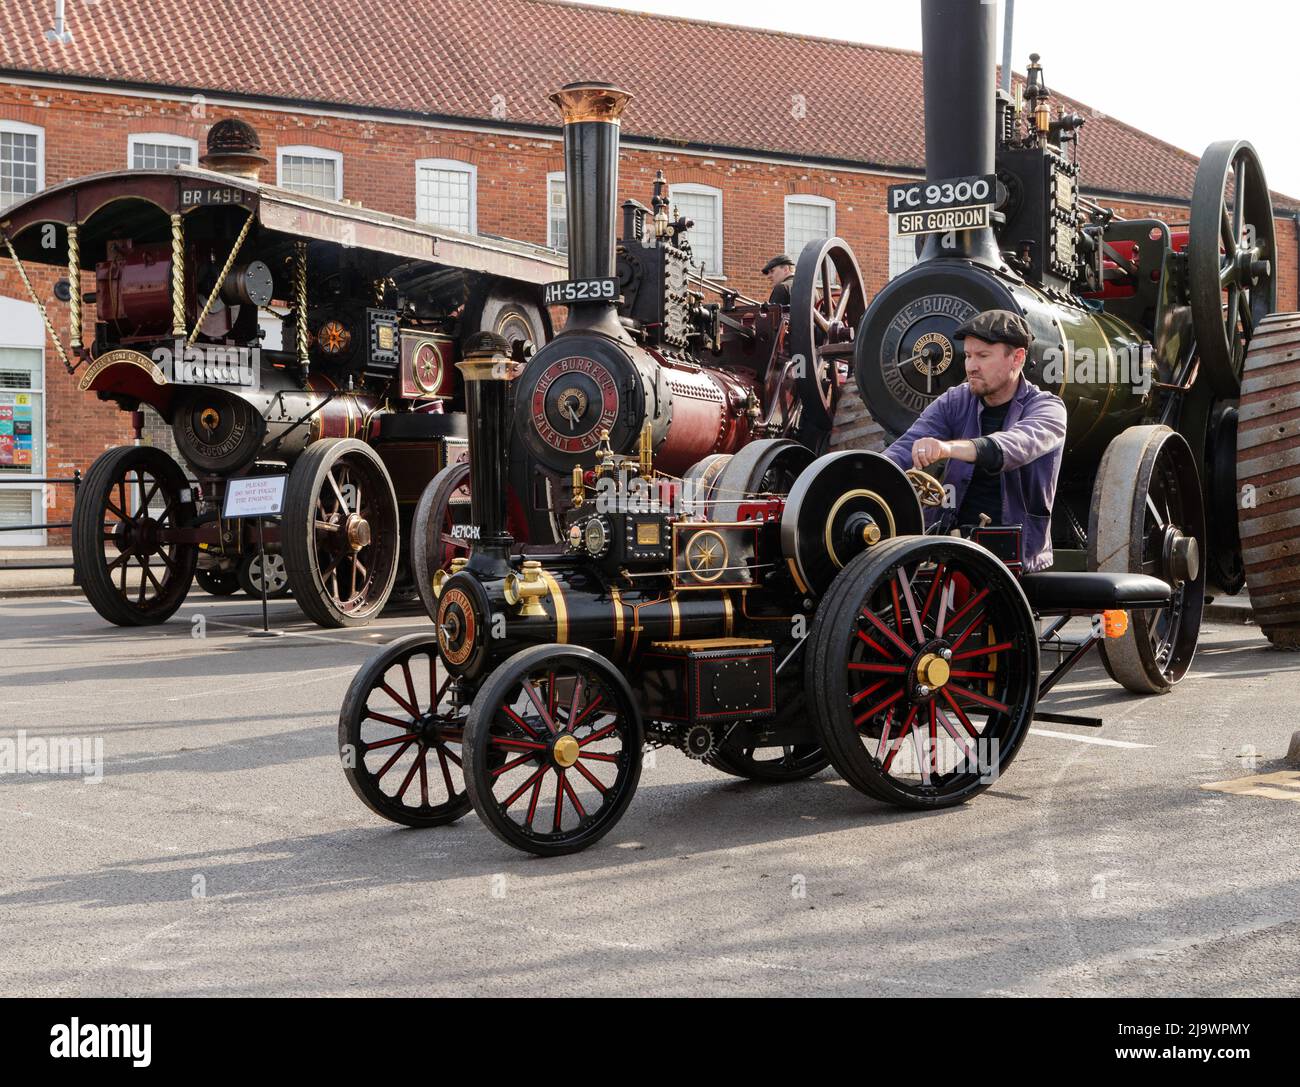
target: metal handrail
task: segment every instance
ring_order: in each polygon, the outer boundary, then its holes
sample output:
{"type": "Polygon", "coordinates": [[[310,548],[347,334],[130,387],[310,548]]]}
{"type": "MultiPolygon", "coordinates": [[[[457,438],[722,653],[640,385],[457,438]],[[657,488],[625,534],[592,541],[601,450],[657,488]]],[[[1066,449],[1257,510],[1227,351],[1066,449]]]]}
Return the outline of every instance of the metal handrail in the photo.
{"type": "MultiPolygon", "coordinates": [[[[74,492],[74,506],[83,478],[80,470],[76,469],[71,477],[25,477],[8,479],[0,472],[0,483],[8,482],[45,485],[72,484],[74,492]]],[[[74,562],[70,560],[58,562],[11,562],[0,560],[0,570],[45,570],[70,569],[74,571],[73,584],[79,584],[74,562]]],[[[0,532],[37,531],[68,528],[72,527],[72,521],[0,526],[0,532]]]]}

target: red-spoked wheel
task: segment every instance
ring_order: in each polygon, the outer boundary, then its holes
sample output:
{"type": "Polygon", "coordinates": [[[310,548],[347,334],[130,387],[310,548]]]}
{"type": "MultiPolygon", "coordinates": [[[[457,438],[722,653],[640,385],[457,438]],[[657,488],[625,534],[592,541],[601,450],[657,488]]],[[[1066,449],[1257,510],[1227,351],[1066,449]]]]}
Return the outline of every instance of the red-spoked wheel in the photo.
{"type": "Polygon", "coordinates": [[[885,541],[848,562],[818,609],[806,658],[805,685],[826,753],[845,780],[864,793],[907,808],[932,809],[957,805],[987,788],[1013,760],[1028,731],[1037,697],[1039,664],[1036,623],[1019,584],[998,559],[970,541],[946,537],[907,537],[885,541]]]}
{"type": "Polygon", "coordinates": [[[544,856],[572,853],[588,847],[606,834],[623,815],[639,781],[644,727],[626,679],[598,654],[576,646],[540,645],[517,652],[489,674],[473,701],[465,726],[465,774],[469,795],[478,814],[495,834],[514,848],[544,856]]]}
{"type": "Polygon", "coordinates": [[[471,810],[462,772],[463,727],[468,708],[456,681],[440,663],[436,635],[421,633],[402,638],[385,647],[358,672],[347,692],[339,718],[340,755],[349,784],[366,806],[385,819],[414,828],[449,824],[471,810]]]}

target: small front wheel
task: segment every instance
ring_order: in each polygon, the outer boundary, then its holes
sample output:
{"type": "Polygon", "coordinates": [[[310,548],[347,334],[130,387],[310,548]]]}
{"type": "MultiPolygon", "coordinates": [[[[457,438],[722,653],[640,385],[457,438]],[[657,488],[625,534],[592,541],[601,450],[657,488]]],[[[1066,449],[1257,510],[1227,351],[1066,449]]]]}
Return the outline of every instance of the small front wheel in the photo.
{"type": "Polygon", "coordinates": [[[471,705],[465,728],[465,780],[475,810],[496,835],[515,848],[544,857],[580,851],[603,837],[624,814],[640,778],[643,725],[626,680],[605,659],[586,648],[541,644],[514,654],[490,673],[471,705]]]}
{"type": "Polygon", "coordinates": [[[466,709],[454,680],[439,659],[436,635],[421,633],[402,638],[385,647],[358,672],[349,687],[339,717],[340,754],[348,782],[366,806],[387,820],[411,827],[430,827],[452,823],[471,810],[462,777],[462,735],[466,709]]]}

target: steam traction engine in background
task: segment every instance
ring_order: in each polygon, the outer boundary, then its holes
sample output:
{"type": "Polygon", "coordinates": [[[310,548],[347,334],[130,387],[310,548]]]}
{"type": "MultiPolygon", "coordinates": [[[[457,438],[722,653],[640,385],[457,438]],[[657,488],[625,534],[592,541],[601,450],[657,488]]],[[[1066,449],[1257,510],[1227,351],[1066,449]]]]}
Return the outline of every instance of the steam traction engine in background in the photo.
{"type": "MultiPolygon", "coordinates": [[[[510,518],[513,535],[537,542],[562,539],[567,530],[560,516],[575,488],[590,483],[603,437],[615,454],[634,454],[647,436],[657,470],[700,479],[700,497],[736,495],[794,475],[827,445],[840,388],[847,378],[855,328],[866,309],[862,279],[853,251],[838,237],[811,243],[800,253],[791,306],[760,303],[708,280],[692,259],[688,220],[674,217],[662,171],[655,179],[649,207],[632,199],[622,204],[622,237],[616,241],[619,122],[630,95],[609,85],[578,82],[552,95],[564,118],[570,280],[547,287],[546,301],[570,307],[566,324],[554,340],[529,357],[512,400],[510,518]],[[762,438],[787,438],[777,452],[760,453],[751,443],[762,438]]],[[[418,586],[432,615],[431,578],[469,548],[463,524],[469,514],[469,469],[458,465],[432,481],[417,512],[414,545],[418,586]]]]}
{"type": "Polygon", "coordinates": [[[1178,231],[1157,219],[1125,220],[1082,197],[1075,155],[1083,118],[1054,113],[1036,54],[1015,97],[994,90],[994,6],[973,0],[927,0],[923,8],[927,181],[891,189],[891,211],[907,231],[927,232],[920,262],[888,284],[873,300],[857,334],[854,374],[866,408],[891,435],[901,434],[929,402],[964,379],[963,357],[952,331],[976,312],[999,307],[1022,314],[1036,336],[1026,376],[1065,399],[1070,422],[1051,526],[1057,569],[1149,572],[1175,586],[1169,608],[1135,613],[1126,636],[1105,643],[1104,660],[1111,675],[1135,692],[1165,691],[1184,674],[1193,657],[1207,585],[1234,594],[1248,581],[1260,626],[1274,642],[1295,644],[1300,623],[1297,577],[1284,568],[1300,534],[1298,443],[1287,414],[1295,399],[1275,392],[1300,382],[1300,316],[1275,314],[1276,249],[1270,195],[1256,154],[1248,143],[1228,141],[1210,145],[1197,170],[1188,229],[1178,231]]]}
{"type": "Polygon", "coordinates": [[[540,300],[542,285],[564,274],[555,253],[522,244],[450,232],[404,219],[261,184],[259,142],[250,126],[228,118],[212,126],[203,169],[131,170],[64,183],[8,210],[0,222],[5,249],[26,281],[25,263],[65,263],[68,277],[59,292],[69,306],[72,362],[48,319],[49,331],[81,388],[130,412],[139,438],[146,405],[170,425],[176,446],[197,483],[162,449],[139,444],[112,449],[95,460],[80,491],[74,517],[74,559],[84,591],[102,617],[123,625],[163,622],[181,605],[194,577],[210,592],[225,594],[285,577],[304,613],[323,626],[362,624],[380,613],[408,559],[400,547],[424,484],[466,449],[463,404],[454,364],[465,336],[486,328],[519,345],[545,342],[550,322],[540,300]],[[225,484],[232,476],[290,471],[283,519],[267,529],[268,569],[261,571],[253,526],[220,519],[225,484]],[[94,342],[82,344],[83,303],[94,316],[94,342]],[[82,294],[82,272],[94,270],[95,290],[82,294]]]}
{"type": "MultiPolygon", "coordinates": [[[[398,639],[372,656],[350,685],[338,722],[343,771],[360,800],[384,819],[419,828],[451,823],[473,808],[496,835],[514,847],[541,855],[579,851],[605,835],[626,811],[639,779],[643,744],[670,746],[727,774],[768,782],[793,782],[833,764],[848,783],[878,800],[925,811],[958,804],[984,790],[1012,763],[1040,698],[1099,638],[1087,639],[1050,674],[1040,676],[1037,615],[1059,617],[1169,604],[1169,585],[1142,574],[1017,573],[978,541],[923,535],[922,502],[942,501],[942,489],[924,472],[905,473],[877,453],[849,450],[819,456],[789,437],[749,434],[723,411],[730,386],[713,369],[687,373],[717,390],[711,417],[688,400],[693,425],[681,435],[678,414],[660,421],[655,383],[673,381],[675,368],[637,339],[650,337],[614,304],[608,243],[589,249],[574,230],[572,310],[566,330],[525,364],[490,334],[479,337],[461,362],[470,427],[468,547],[431,581],[433,631],[398,639]],[[533,427],[526,451],[551,470],[571,467],[566,485],[550,491],[560,547],[519,553],[512,540],[507,431],[512,413],[533,427]]],[[[610,88],[566,87],[566,160],[612,145],[620,98],[610,88]]],[[[613,221],[613,183],[582,190],[571,183],[571,223],[613,221]]]]}

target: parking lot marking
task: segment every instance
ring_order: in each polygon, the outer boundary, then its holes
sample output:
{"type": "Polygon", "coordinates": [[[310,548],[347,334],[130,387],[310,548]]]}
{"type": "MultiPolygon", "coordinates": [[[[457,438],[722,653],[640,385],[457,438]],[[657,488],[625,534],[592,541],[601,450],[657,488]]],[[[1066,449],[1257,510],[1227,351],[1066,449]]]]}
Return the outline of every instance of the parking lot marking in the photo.
{"type": "Polygon", "coordinates": [[[1217,782],[1202,784],[1201,789],[1231,794],[1300,802],[1300,771],[1280,771],[1271,773],[1249,776],[1217,782]]]}
{"type": "Polygon", "coordinates": [[[1095,737],[1036,728],[1030,728],[1030,734],[1070,740],[1082,743],[1131,749],[1141,749],[1150,748],[1156,745],[1095,737]]]}

